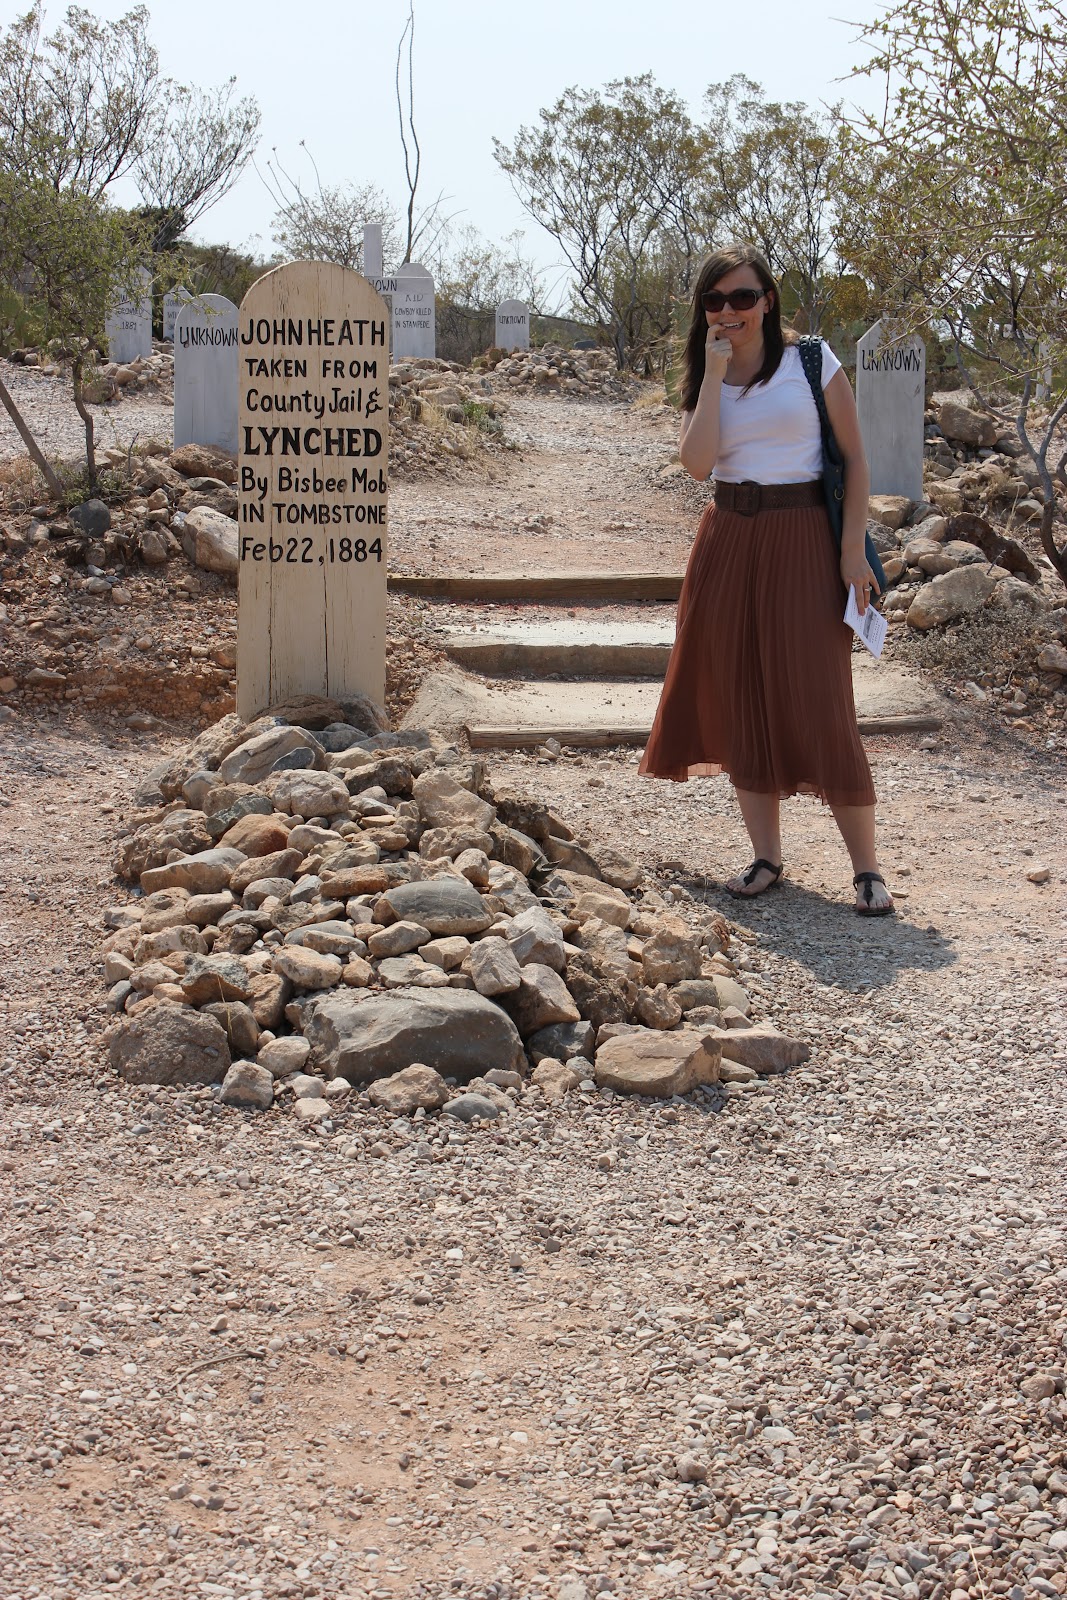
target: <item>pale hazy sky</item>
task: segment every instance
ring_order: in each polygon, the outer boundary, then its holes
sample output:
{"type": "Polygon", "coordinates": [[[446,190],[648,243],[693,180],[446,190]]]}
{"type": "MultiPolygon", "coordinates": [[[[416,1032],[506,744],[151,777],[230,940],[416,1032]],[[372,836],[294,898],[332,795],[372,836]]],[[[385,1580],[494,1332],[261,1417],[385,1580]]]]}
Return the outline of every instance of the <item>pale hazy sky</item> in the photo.
{"type": "MultiPolygon", "coordinates": [[[[724,0],[703,6],[664,0],[640,7],[617,0],[543,0],[521,7],[481,0],[416,0],[415,112],[424,157],[420,192],[427,200],[443,190],[451,211],[493,240],[524,228],[527,250],[546,268],[559,259],[555,243],[527,216],[492,157],[492,137],[508,141],[568,86],[597,87],[614,78],[651,71],[661,85],[677,90],[697,113],[706,87],[741,71],[761,83],[772,98],[828,103],[841,99],[874,103],[875,92],[866,80],[843,81],[860,58],[857,22],[875,15],[875,0],[844,0],[851,22],[833,20],[807,0],[724,0]]],[[[405,0],[149,0],[153,37],[164,73],[209,87],[235,74],[238,92],[256,96],[264,117],[258,160],[261,166],[275,148],[288,169],[312,177],[300,140],[313,153],[324,183],[375,182],[398,204],[405,195],[394,95],[395,53],[407,8],[405,0]]],[[[250,167],[233,191],[200,220],[196,236],[269,252],[273,202],[260,179],[250,167]]],[[[131,9],[131,0],[81,0],[91,12],[112,19],[131,9]]],[[[30,5],[0,0],[0,19],[6,24],[30,5]]],[[[57,24],[65,7],[47,0],[46,21],[57,24]]]]}

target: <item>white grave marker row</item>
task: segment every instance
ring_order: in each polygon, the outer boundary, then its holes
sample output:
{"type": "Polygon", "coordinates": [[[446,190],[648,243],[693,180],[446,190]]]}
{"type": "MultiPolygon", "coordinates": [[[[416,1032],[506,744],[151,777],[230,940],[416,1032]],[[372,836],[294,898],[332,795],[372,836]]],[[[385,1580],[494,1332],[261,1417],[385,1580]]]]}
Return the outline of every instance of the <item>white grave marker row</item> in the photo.
{"type": "Polygon", "coordinates": [[[179,312],[175,326],[174,351],[174,447],[194,442],[236,452],[238,445],[238,308],[223,295],[205,294],[189,301],[179,312]]]}
{"type": "Polygon", "coordinates": [[[164,341],[174,343],[174,329],[177,316],[183,305],[187,304],[193,297],[184,286],[179,285],[163,296],[162,336],[164,341]]]}
{"type": "Polygon", "coordinates": [[[923,342],[916,336],[894,341],[886,338],[880,320],[865,333],[857,343],[856,395],[860,426],[870,471],[872,495],[902,495],[915,501],[923,500],[923,470],[926,350],[923,342]]]}
{"type": "Polygon", "coordinates": [[[151,274],[144,268],[140,268],[136,275],[141,285],[141,294],[130,296],[122,295],[116,298],[111,311],[104,322],[110,361],[124,365],[140,357],[152,355],[152,313],[151,274]]]}
{"type": "Polygon", "coordinates": [[[433,278],[427,269],[416,263],[405,263],[396,273],[369,280],[391,309],[392,339],[392,359],[397,360],[407,357],[433,358],[436,352],[435,292],[433,278]]]}
{"type": "Polygon", "coordinates": [[[530,344],[530,310],[526,304],[516,299],[507,299],[499,304],[496,309],[495,344],[497,348],[509,351],[517,349],[527,350],[530,344]]]}

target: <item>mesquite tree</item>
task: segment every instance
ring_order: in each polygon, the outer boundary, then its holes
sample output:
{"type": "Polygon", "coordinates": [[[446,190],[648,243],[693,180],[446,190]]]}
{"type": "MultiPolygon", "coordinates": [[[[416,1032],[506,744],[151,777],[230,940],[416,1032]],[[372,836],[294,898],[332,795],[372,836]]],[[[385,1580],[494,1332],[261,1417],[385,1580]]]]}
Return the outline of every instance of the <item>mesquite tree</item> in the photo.
{"type": "Polygon", "coordinates": [[[884,112],[855,123],[854,165],[859,193],[842,247],[873,287],[881,310],[904,328],[930,327],[951,343],[964,380],[991,413],[1013,428],[1040,481],[1045,499],[1039,533],[1048,560],[1067,585],[1067,542],[1059,544],[1057,490],[1067,490],[1067,444],[1061,427],[1067,417],[1067,6],[1032,6],[1025,0],[901,0],[861,36],[871,53],[861,72],[886,78],[884,112]]]}

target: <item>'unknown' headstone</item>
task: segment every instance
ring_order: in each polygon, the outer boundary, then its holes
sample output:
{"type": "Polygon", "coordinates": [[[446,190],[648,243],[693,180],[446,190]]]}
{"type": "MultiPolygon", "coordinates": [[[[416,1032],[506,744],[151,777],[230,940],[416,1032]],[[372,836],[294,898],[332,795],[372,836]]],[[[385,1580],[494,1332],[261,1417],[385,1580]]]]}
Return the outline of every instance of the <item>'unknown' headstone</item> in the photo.
{"type": "Polygon", "coordinates": [[[396,273],[372,280],[373,285],[391,308],[392,330],[392,358],[396,360],[408,357],[434,358],[436,353],[435,330],[435,296],[433,278],[427,269],[416,263],[405,263],[396,273]]]}
{"type": "Polygon", "coordinates": [[[857,344],[856,394],[860,426],[870,471],[872,494],[904,496],[916,501],[923,500],[923,465],[926,351],[924,343],[916,336],[894,341],[885,336],[881,320],[863,335],[857,344]]]}
{"type": "Polygon", "coordinates": [[[212,445],[236,453],[238,441],[238,309],[226,296],[207,294],[195,298],[181,308],[175,326],[174,349],[174,447],[190,443],[212,445]]]}
{"type": "Polygon", "coordinates": [[[529,350],[530,338],[530,308],[523,302],[516,299],[507,299],[499,304],[496,309],[495,344],[497,348],[509,351],[517,349],[529,350]]]}
{"type": "Polygon", "coordinates": [[[357,692],[384,701],[385,665],[389,330],[385,304],[369,283],[356,272],[328,263],[296,263],[277,268],[256,281],[243,300],[239,318],[239,587],[237,711],[245,720],[296,694],[327,695],[340,701],[357,692]]]}
{"type": "Polygon", "coordinates": [[[187,304],[193,297],[184,286],[179,285],[164,295],[163,300],[162,336],[165,342],[173,343],[175,322],[178,314],[183,305],[187,304]]]}
{"type": "Polygon", "coordinates": [[[129,295],[122,293],[118,295],[105,322],[105,327],[110,361],[124,365],[140,357],[152,355],[152,317],[151,274],[144,268],[140,268],[136,275],[142,285],[140,294],[129,295]]]}
{"type": "Polygon", "coordinates": [[[370,280],[381,278],[384,274],[383,239],[382,226],[377,224],[366,224],[363,230],[363,275],[370,280]]]}

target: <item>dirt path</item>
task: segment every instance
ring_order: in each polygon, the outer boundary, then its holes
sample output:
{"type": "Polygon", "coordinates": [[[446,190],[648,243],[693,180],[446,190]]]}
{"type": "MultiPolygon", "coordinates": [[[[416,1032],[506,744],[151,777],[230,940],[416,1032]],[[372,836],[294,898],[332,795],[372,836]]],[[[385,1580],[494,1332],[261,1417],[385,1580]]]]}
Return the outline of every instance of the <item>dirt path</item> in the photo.
{"type": "MultiPolygon", "coordinates": [[[[661,1106],[576,1093],[557,1108],[525,1094],[516,1115],[474,1130],[393,1120],[362,1102],[337,1113],[335,1134],[317,1135],[284,1110],[242,1114],[216,1106],[210,1092],[131,1089],[107,1067],[100,944],[105,906],[124,895],[110,877],[114,835],[136,781],[177,739],[118,732],[69,705],[0,725],[0,1263],[0,1594],[7,1600],[97,1600],[100,1595],[505,1600],[784,1595],[1028,1600],[1065,1594],[1067,1229],[1063,1205],[1067,834],[1062,762],[962,721],[929,750],[912,738],[872,743],[887,861],[902,913],[894,922],[856,920],[833,824],[814,802],[789,806],[785,887],[748,907],[724,899],[715,883],[747,857],[727,789],[709,780],[682,787],[638,780],[634,752],[570,760],[493,759],[494,780],[539,792],[579,833],[637,856],[660,888],[708,900],[734,920],[733,953],[756,1012],[811,1042],[811,1062],[716,1111],[701,1097],[661,1106]]],[[[488,561],[507,554],[492,485],[397,491],[396,534],[414,563],[434,526],[444,567],[480,506],[488,561]]],[[[624,468],[633,498],[662,441],[609,409],[566,405],[552,424],[602,441],[581,471],[586,496],[607,479],[621,435],[639,440],[624,468]]],[[[567,540],[602,554],[608,501],[567,514],[567,540]]]]}
{"type": "Polygon", "coordinates": [[[676,444],[677,419],[660,407],[573,400],[562,403],[508,393],[505,431],[522,453],[489,468],[485,479],[473,476],[437,483],[397,483],[391,494],[390,534],[393,563],[397,571],[545,571],[682,570],[696,524],[691,512],[680,512],[678,496],[656,476],[670,461],[676,444]]]}

